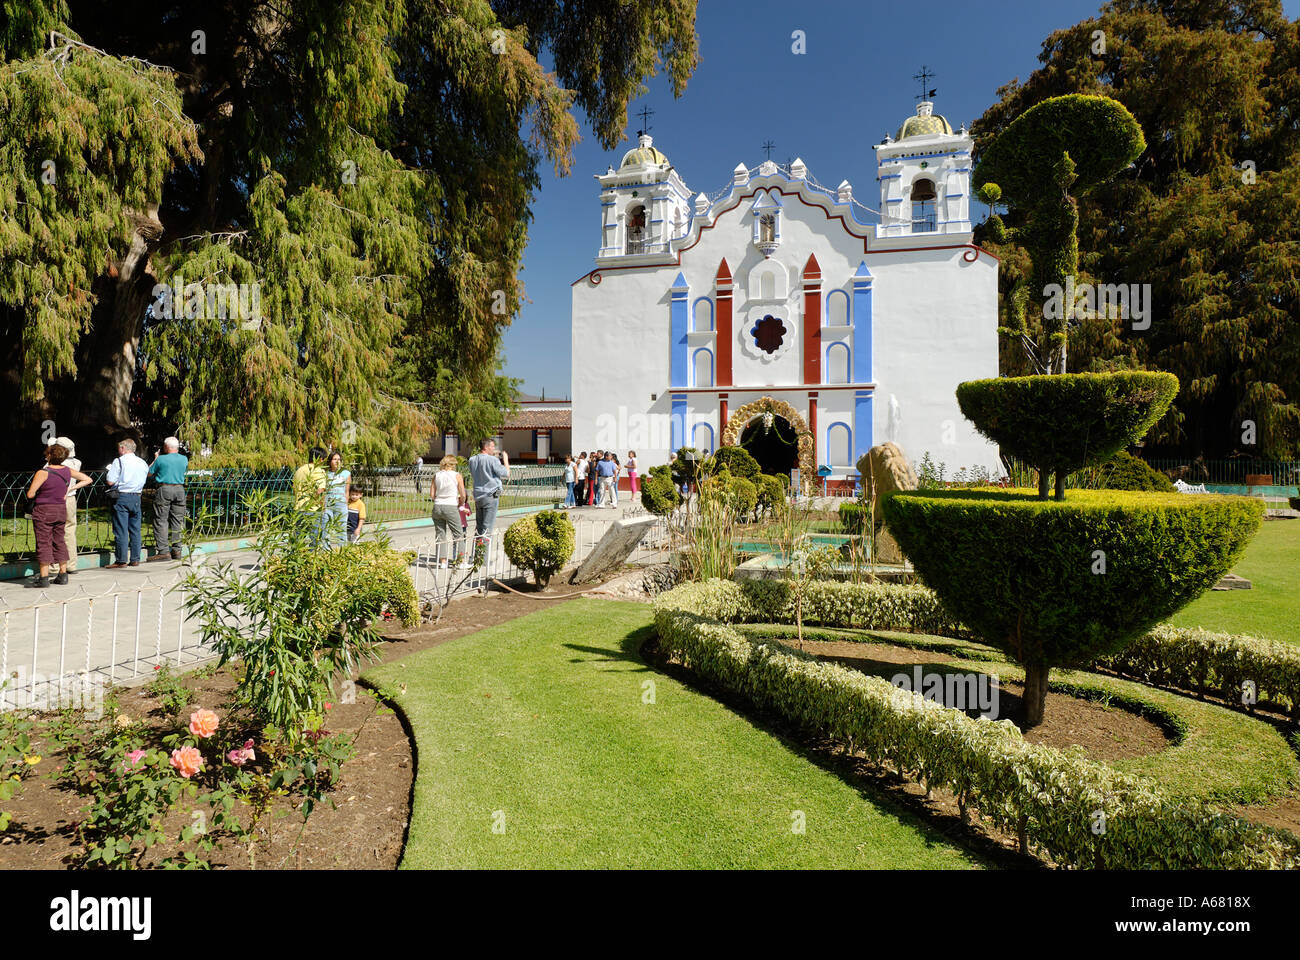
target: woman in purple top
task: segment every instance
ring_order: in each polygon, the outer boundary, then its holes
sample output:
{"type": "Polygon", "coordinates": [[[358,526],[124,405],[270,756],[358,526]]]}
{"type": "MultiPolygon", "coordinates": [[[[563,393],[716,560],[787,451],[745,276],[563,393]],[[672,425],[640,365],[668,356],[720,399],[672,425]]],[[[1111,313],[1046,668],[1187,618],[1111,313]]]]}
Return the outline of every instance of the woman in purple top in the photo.
{"type": "Polygon", "coordinates": [[[67,566],[69,559],[65,535],[66,514],[66,498],[68,494],[91,483],[90,476],[62,464],[68,456],[67,448],[57,443],[47,446],[45,453],[47,465],[36,472],[28,488],[27,497],[32,500],[32,521],[36,542],[38,574],[28,585],[39,589],[50,586],[49,571],[52,562],[59,565],[59,573],[54,582],[61,585],[68,583],[67,566]]]}

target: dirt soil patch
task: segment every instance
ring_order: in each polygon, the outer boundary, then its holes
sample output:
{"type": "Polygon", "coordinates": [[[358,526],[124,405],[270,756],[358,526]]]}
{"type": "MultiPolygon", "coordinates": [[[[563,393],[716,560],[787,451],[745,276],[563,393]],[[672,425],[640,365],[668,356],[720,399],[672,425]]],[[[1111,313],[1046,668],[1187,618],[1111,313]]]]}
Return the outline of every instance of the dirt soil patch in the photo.
{"type": "MultiPolygon", "coordinates": [[[[1027,741],[1063,749],[1076,744],[1083,747],[1090,757],[1104,762],[1157,753],[1168,747],[1171,740],[1159,725],[1126,709],[1060,693],[1048,692],[1043,723],[1027,731],[1023,731],[1023,684],[1004,679],[996,684],[996,719],[1010,719],[1021,728],[1027,741]]],[[[865,672],[890,677],[917,663],[951,663],[952,655],[885,644],[865,644],[851,641],[823,642],[804,643],[806,653],[865,672]]],[[[966,711],[977,716],[978,709],[966,711]]],[[[944,703],[948,706],[960,706],[955,703],[944,703]]]]}

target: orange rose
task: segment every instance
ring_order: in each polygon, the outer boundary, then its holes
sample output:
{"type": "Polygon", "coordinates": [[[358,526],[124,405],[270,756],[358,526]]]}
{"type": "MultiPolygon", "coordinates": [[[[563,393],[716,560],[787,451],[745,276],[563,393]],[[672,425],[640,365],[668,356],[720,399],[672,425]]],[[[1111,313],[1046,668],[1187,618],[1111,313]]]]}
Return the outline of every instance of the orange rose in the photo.
{"type": "Polygon", "coordinates": [[[190,746],[186,746],[171,751],[170,765],[178,771],[182,777],[188,779],[201,770],[203,766],[203,759],[197,748],[190,746]]]}
{"type": "Polygon", "coordinates": [[[191,714],[189,726],[189,730],[192,734],[201,739],[211,737],[216,731],[218,727],[218,717],[213,711],[201,708],[191,714]]]}

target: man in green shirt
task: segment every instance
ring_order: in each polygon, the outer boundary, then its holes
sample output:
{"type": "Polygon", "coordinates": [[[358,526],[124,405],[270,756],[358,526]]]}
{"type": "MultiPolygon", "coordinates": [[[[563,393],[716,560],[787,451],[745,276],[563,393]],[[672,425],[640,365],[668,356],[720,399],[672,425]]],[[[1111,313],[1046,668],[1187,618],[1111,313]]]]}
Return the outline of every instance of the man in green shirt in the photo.
{"type": "Polygon", "coordinates": [[[324,519],[324,495],[327,484],[327,476],[323,465],[327,455],[326,451],[319,447],[313,447],[309,452],[309,461],[298,468],[292,478],[292,488],[296,508],[299,512],[310,515],[314,518],[318,538],[323,527],[324,519]]]}
{"type": "Polygon", "coordinates": [[[148,470],[148,476],[158,484],[154,494],[154,513],[155,553],[150,562],[172,559],[179,560],[182,555],[182,536],[186,512],[185,480],[188,467],[188,458],[179,452],[179,440],[172,436],[164,440],[164,452],[156,457],[148,470]]]}

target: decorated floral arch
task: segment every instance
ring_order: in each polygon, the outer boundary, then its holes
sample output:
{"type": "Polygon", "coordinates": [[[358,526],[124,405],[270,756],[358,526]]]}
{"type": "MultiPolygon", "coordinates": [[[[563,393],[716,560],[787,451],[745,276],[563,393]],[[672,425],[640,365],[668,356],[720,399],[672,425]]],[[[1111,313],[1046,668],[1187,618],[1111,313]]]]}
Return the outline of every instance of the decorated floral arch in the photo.
{"type": "Polygon", "coordinates": [[[801,483],[806,486],[814,482],[817,474],[814,451],[814,438],[805,421],[795,408],[788,403],[765,396],[758,400],[743,405],[735,410],[724,427],[720,440],[721,446],[737,446],[745,427],[758,417],[768,414],[782,417],[789,422],[796,431],[797,441],[797,455],[799,464],[801,483]]]}

